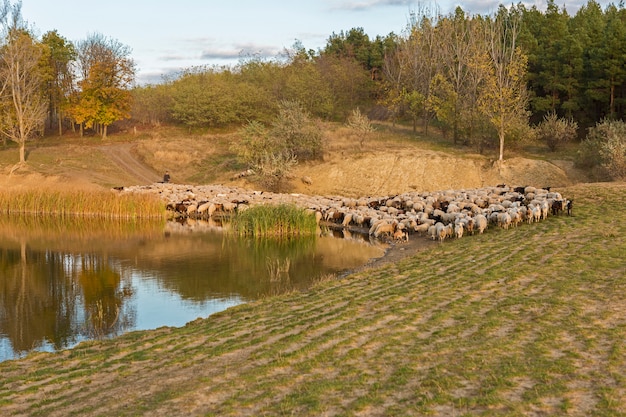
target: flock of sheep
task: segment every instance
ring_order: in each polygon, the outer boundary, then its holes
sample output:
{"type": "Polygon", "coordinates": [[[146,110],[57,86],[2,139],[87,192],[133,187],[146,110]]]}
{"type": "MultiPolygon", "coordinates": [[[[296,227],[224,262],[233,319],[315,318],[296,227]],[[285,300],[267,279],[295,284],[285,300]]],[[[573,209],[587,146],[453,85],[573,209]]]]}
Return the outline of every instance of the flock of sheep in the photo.
{"type": "Polygon", "coordinates": [[[343,228],[352,225],[368,227],[370,235],[376,238],[386,237],[396,240],[408,240],[409,235],[414,233],[426,235],[432,239],[442,241],[447,238],[460,238],[465,234],[483,233],[489,226],[505,228],[514,227],[523,222],[532,223],[563,212],[571,213],[573,202],[564,198],[560,193],[541,188],[529,187],[509,187],[502,185],[477,189],[426,193],[409,193],[387,198],[357,202],[356,207],[338,208],[325,212],[323,219],[332,223],[340,223],[343,228]]]}
{"type": "Polygon", "coordinates": [[[294,204],[314,213],[319,223],[332,228],[367,233],[374,238],[385,240],[406,241],[412,234],[425,235],[434,240],[442,241],[448,238],[460,238],[466,234],[482,233],[489,227],[500,227],[506,229],[516,226],[523,222],[532,223],[563,212],[571,215],[572,201],[547,188],[495,186],[473,189],[430,192],[410,192],[394,196],[353,198],[312,196],[297,194],[278,194],[217,185],[197,186],[158,183],[148,186],[125,187],[121,192],[152,193],[159,194],[174,217],[188,219],[204,219],[231,214],[257,204],[294,204]]]}

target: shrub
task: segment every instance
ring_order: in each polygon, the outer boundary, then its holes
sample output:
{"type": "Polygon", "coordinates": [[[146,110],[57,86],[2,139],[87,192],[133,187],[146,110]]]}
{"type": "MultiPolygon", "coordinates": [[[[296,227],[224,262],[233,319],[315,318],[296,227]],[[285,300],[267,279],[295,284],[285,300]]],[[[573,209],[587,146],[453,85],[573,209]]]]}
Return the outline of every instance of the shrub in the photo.
{"type": "Polygon", "coordinates": [[[359,108],[353,110],[347,120],[346,124],[348,128],[355,132],[358,136],[359,144],[362,149],[365,139],[375,130],[370,120],[366,115],[362,114],[359,108]]]}
{"type": "Polygon", "coordinates": [[[303,209],[297,208],[296,206],[287,204],[272,206],[255,206],[239,213],[233,218],[232,229],[235,233],[241,236],[264,237],[275,237],[279,238],[314,235],[317,227],[316,221],[314,216],[303,209]]]}
{"type": "Polygon", "coordinates": [[[370,119],[366,115],[362,114],[359,108],[353,110],[347,120],[347,126],[356,131],[365,134],[373,132],[375,130],[371,123],[370,119]]]}
{"type": "Polygon", "coordinates": [[[588,135],[582,143],[577,156],[576,165],[582,168],[593,169],[601,169],[603,175],[615,180],[622,180],[626,179],[626,124],[622,121],[604,120],[589,130],[588,135]]]}
{"type": "Polygon", "coordinates": [[[551,112],[545,116],[543,121],[537,126],[536,131],[537,139],[542,142],[546,143],[550,150],[554,152],[559,145],[570,141],[576,137],[578,126],[576,122],[571,119],[558,118],[555,113],[551,112]]]}
{"type": "Polygon", "coordinates": [[[279,191],[283,180],[289,177],[290,170],[301,160],[312,159],[321,155],[322,143],[322,136],[321,131],[309,118],[302,108],[296,102],[283,102],[278,117],[269,128],[256,121],[251,122],[243,128],[241,140],[233,146],[241,162],[254,170],[259,176],[262,183],[272,190],[279,191]]]}
{"type": "Polygon", "coordinates": [[[626,180],[626,136],[616,136],[614,135],[609,137],[607,141],[603,145],[600,150],[602,165],[608,172],[611,177],[615,180],[626,180]]]}
{"type": "Polygon", "coordinates": [[[299,161],[306,160],[315,159],[321,156],[322,144],[322,138],[321,129],[313,121],[298,102],[290,101],[284,101],[280,103],[279,115],[273,123],[269,133],[291,153],[296,156],[299,161]]]}

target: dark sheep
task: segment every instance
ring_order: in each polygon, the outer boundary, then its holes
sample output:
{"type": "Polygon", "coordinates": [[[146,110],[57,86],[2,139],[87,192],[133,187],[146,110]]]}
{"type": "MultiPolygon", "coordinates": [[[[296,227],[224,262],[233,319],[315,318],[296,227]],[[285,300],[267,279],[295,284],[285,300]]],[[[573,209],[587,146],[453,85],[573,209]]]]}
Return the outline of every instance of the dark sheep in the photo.
{"type": "Polygon", "coordinates": [[[333,220],[340,223],[343,222],[345,215],[345,213],[343,212],[335,212],[333,215],[333,220]]]}
{"type": "Polygon", "coordinates": [[[552,215],[557,215],[561,213],[563,211],[565,202],[562,200],[556,200],[552,202],[551,209],[552,215]]]}

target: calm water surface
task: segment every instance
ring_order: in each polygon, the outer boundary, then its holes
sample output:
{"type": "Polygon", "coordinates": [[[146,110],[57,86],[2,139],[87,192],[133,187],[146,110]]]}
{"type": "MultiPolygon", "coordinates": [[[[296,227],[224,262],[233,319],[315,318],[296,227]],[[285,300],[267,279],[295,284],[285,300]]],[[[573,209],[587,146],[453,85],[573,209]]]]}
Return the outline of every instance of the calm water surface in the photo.
{"type": "Polygon", "coordinates": [[[176,224],[146,224],[30,218],[0,219],[0,361],[16,358],[35,350],[54,351],[71,347],[84,340],[116,336],[129,331],[151,329],[163,326],[181,326],[190,321],[266,295],[276,294],[296,288],[305,289],[315,280],[326,274],[342,272],[361,266],[369,260],[383,255],[385,248],[361,237],[339,238],[324,234],[314,238],[282,243],[233,238],[217,227],[191,231],[176,224]]]}

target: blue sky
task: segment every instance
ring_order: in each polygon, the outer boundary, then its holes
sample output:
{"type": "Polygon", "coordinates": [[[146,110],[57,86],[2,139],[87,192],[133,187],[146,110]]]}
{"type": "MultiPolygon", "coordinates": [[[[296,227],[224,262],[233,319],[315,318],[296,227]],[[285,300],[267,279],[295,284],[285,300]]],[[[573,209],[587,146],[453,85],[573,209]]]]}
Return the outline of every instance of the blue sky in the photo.
{"type": "MultiPolygon", "coordinates": [[[[55,28],[60,35],[71,41],[83,40],[95,32],[114,39],[132,48],[132,57],[137,65],[137,79],[139,83],[159,82],[162,76],[191,66],[236,64],[242,54],[259,54],[270,59],[299,40],[306,49],[317,50],[324,47],[330,34],[361,27],[372,38],[378,35],[384,36],[392,32],[400,35],[406,27],[410,13],[426,5],[437,7],[442,14],[449,14],[457,4],[470,14],[489,14],[496,10],[500,0],[448,0],[435,2],[402,0],[196,0],[110,0],[106,1],[78,0],[22,0],[22,16],[40,35],[55,28]]],[[[576,12],[586,0],[569,1],[556,3],[566,5],[567,9],[576,12]]],[[[545,10],[545,0],[535,0],[524,4],[545,10]]]]}

